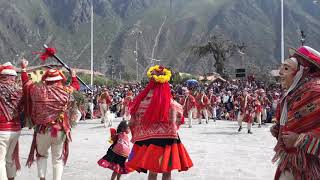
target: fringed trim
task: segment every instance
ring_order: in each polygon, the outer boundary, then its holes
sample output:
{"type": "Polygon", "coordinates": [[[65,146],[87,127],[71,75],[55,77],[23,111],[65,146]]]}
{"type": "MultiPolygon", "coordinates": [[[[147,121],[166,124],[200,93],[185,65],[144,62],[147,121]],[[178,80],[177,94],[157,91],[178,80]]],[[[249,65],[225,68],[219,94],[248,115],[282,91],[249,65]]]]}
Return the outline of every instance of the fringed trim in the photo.
{"type": "Polygon", "coordinates": [[[66,165],[68,159],[69,153],[69,144],[68,140],[65,140],[64,144],[63,155],[62,153],[64,165],[66,165]]]}
{"type": "Polygon", "coordinates": [[[275,148],[276,152],[276,153],[272,161],[274,163],[278,161],[278,168],[277,173],[279,173],[283,172],[287,170],[293,173],[295,177],[295,180],[315,180],[314,177],[320,177],[320,162],[318,158],[316,157],[308,156],[308,154],[306,154],[305,150],[298,149],[297,152],[291,153],[287,153],[284,149],[277,147],[275,148]]]}
{"type": "Polygon", "coordinates": [[[307,134],[301,134],[295,144],[296,147],[303,150],[308,154],[313,155],[319,157],[320,157],[320,139],[311,135],[307,134]]]}
{"type": "Polygon", "coordinates": [[[36,138],[37,132],[35,131],[33,136],[33,140],[31,146],[28,158],[26,163],[26,167],[27,166],[30,168],[35,160],[34,155],[36,151],[37,153],[36,142],[36,138]]]}
{"type": "Polygon", "coordinates": [[[60,158],[58,159],[62,159],[64,164],[65,166],[66,164],[68,159],[69,153],[69,142],[68,138],[69,140],[68,135],[71,139],[70,133],[67,133],[67,137],[64,142],[63,146],[63,150],[60,158]]]}

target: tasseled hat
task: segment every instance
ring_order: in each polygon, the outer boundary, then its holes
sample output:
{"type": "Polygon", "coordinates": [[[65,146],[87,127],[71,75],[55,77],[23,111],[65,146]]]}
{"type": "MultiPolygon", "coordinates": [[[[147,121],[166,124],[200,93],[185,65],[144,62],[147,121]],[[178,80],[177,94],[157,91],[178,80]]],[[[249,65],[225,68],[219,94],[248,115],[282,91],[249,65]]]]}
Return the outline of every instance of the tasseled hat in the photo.
{"type": "Polygon", "coordinates": [[[16,70],[14,66],[9,62],[6,63],[0,66],[0,74],[2,75],[6,75],[17,76],[16,70]]]}
{"type": "Polygon", "coordinates": [[[61,81],[65,83],[66,82],[66,78],[62,72],[56,69],[49,69],[49,71],[48,69],[42,77],[42,81],[51,82],[57,81],[61,81]]]}
{"type": "Polygon", "coordinates": [[[306,62],[310,63],[314,65],[318,68],[320,68],[320,52],[308,46],[303,46],[297,49],[291,48],[289,50],[291,58],[292,57],[293,57],[297,58],[300,63],[304,66],[307,67],[309,66],[306,62]],[[302,59],[306,61],[301,61],[302,59]]]}

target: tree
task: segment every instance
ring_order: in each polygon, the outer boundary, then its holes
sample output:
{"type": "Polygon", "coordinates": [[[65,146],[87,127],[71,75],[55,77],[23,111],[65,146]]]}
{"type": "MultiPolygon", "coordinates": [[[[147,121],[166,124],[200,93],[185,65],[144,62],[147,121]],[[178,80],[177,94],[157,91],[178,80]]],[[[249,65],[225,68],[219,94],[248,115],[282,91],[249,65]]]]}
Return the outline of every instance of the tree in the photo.
{"type": "Polygon", "coordinates": [[[213,35],[205,45],[195,46],[192,49],[193,53],[197,55],[201,58],[209,55],[210,54],[212,55],[215,61],[214,66],[216,70],[216,72],[220,74],[221,76],[225,77],[224,67],[225,63],[226,59],[227,60],[237,52],[238,52],[239,48],[241,48],[245,47],[244,42],[240,45],[239,45],[230,40],[226,40],[222,35],[213,35]]]}
{"type": "Polygon", "coordinates": [[[135,80],[135,74],[127,72],[124,72],[122,76],[122,79],[125,81],[130,81],[135,80]]]}
{"type": "Polygon", "coordinates": [[[182,78],[180,74],[178,73],[180,72],[175,72],[177,73],[173,73],[171,77],[170,83],[173,84],[179,84],[183,83],[182,80],[182,78]]]}
{"type": "MultiPolygon", "coordinates": [[[[107,78],[106,78],[102,76],[94,75],[93,84],[99,86],[103,86],[107,84],[107,78]]],[[[88,74],[78,73],[80,74],[76,74],[88,85],[90,85],[91,81],[91,76],[92,75],[88,74]]]]}

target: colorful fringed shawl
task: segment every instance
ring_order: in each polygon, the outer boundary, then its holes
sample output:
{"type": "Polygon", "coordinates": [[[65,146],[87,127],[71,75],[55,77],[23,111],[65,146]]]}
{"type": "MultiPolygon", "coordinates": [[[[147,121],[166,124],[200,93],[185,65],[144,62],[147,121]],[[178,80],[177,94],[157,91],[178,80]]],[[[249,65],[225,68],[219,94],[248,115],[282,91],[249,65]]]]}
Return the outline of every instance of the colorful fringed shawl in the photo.
{"type": "Polygon", "coordinates": [[[20,86],[16,83],[5,76],[1,75],[0,78],[0,107],[3,113],[7,120],[8,121],[16,120],[20,120],[19,116],[23,108],[22,107],[22,87],[20,86]]]}
{"type": "MultiPolygon", "coordinates": [[[[14,131],[19,130],[19,132],[21,128],[20,121],[20,115],[23,110],[23,96],[22,87],[18,85],[15,81],[12,80],[12,77],[4,76],[5,75],[0,75],[0,108],[3,114],[8,122],[4,123],[5,124],[0,124],[0,130],[10,131],[14,131]],[[14,127],[17,126],[19,127],[14,127]]],[[[12,156],[16,166],[17,170],[20,170],[21,166],[20,167],[19,154],[19,142],[18,142],[14,149],[13,155],[12,156]]]]}
{"type": "Polygon", "coordinates": [[[42,84],[34,85],[27,90],[29,90],[28,95],[29,99],[28,104],[30,108],[28,114],[31,118],[34,124],[39,125],[44,125],[50,122],[57,120],[61,114],[65,112],[68,108],[69,102],[70,102],[71,92],[65,87],[60,87],[52,85],[50,86],[42,84]]]}
{"type": "MultiPolygon", "coordinates": [[[[27,98],[27,117],[31,118],[32,122],[36,125],[40,125],[36,129],[30,151],[29,156],[26,164],[30,167],[34,160],[34,154],[36,151],[36,134],[41,133],[50,127],[50,131],[52,136],[56,136],[59,130],[63,130],[66,135],[66,141],[64,142],[63,153],[62,158],[65,165],[67,160],[69,152],[68,142],[71,141],[71,137],[70,130],[71,129],[68,116],[69,116],[70,100],[71,100],[73,88],[65,86],[61,87],[60,86],[40,84],[34,84],[30,81],[24,84],[24,90],[26,94],[27,98]]],[[[39,157],[39,154],[36,155],[39,157]]]]}
{"type": "MultiPolygon", "coordinates": [[[[288,118],[286,124],[280,127],[278,138],[278,142],[274,150],[276,153],[272,161],[279,163],[275,179],[278,180],[282,172],[289,171],[294,174],[295,180],[315,180],[320,178],[320,149],[316,148],[320,146],[320,95],[320,77],[312,77],[308,76],[301,81],[298,85],[297,88],[290,93],[287,98],[288,106],[288,118]],[[297,148],[287,149],[283,143],[282,134],[284,132],[290,132],[301,134],[297,148]]],[[[276,120],[280,121],[279,112],[276,120]]],[[[280,104],[280,109],[282,109],[283,104],[280,104]]]]}

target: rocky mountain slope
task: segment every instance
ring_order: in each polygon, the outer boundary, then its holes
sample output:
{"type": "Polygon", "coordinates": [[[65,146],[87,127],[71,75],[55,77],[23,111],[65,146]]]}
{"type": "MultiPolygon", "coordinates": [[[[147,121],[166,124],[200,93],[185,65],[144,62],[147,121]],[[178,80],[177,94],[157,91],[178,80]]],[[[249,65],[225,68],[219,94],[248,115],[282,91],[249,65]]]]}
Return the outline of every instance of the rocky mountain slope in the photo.
{"type": "MultiPolygon", "coordinates": [[[[93,0],[94,12],[94,50],[95,70],[105,72],[108,76],[111,72],[111,64],[115,67],[115,76],[135,77],[136,57],[134,50],[138,49],[139,70],[140,75],[150,63],[150,58],[160,59],[163,64],[170,65],[181,71],[199,73],[214,70],[211,66],[206,66],[206,61],[211,60],[211,56],[201,60],[190,53],[190,48],[195,45],[206,43],[210,34],[218,33],[236,42],[245,42],[248,46],[245,57],[235,56],[228,63],[230,72],[235,67],[249,67],[258,71],[270,69],[280,61],[280,0],[145,0],[93,0]]],[[[0,0],[0,62],[11,61],[16,62],[22,55],[31,60],[31,65],[40,64],[33,52],[42,50],[42,44],[46,43],[57,48],[59,56],[72,65],[84,68],[90,68],[90,8],[91,0],[0,0]]],[[[320,50],[320,7],[311,0],[291,0],[285,2],[285,35],[286,49],[290,46],[296,47],[300,45],[300,30],[304,30],[307,36],[307,44],[320,50]]]]}

